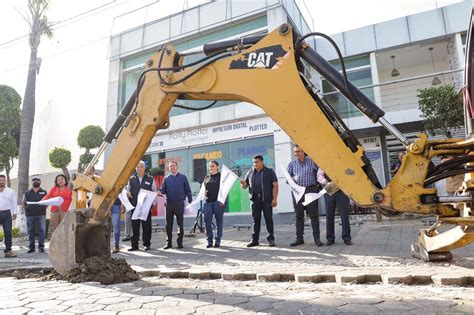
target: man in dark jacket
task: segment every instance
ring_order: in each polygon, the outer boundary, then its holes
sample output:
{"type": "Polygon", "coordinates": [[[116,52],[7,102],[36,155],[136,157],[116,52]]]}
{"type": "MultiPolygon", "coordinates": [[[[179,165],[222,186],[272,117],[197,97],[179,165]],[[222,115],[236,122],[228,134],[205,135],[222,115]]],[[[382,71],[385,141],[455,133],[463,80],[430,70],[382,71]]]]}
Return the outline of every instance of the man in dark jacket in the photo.
{"type": "Polygon", "coordinates": [[[249,188],[250,199],[252,202],[252,214],[254,231],[251,242],[247,244],[247,247],[259,246],[259,236],[261,225],[261,217],[263,212],[268,233],[267,239],[270,247],[276,246],[275,245],[273,220],[272,216],[273,208],[277,205],[278,189],[278,181],[274,170],[265,166],[261,155],[257,155],[253,157],[253,164],[254,168],[247,173],[244,180],[241,180],[241,185],[243,189],[249,188]]]}
{"type": "MultiPolygon", "coordinates": [[[[152,176],[145,174],[145,163],[141,160],[136,167],[136,173],[130,177],[128,185],[126,188],[128,197],[130,202],[133,206],[136,206],[138,201],[138,195],[141,189],[144,189],[150,191],[157,191],[157,189],[152,176]]],[[[132,220],[132,229],[131,248],[127,251],[135,251],[139,249],[138,247],[140,230],[140,223],[142,226],[142,238],[145,251],[150,250],[151,242],[152,224],[150,207],[146,221],[143,221],[139,219],[132,220]]],[[[135,209],[132,210],[132,216],[135,209]]]]}
{"type": "Polygon", "coordinates": [[[172,247],[172,232],[174,217],[175,215],[177,221],[178,229],[177,248],[183,248],[184,226],[184,200],[188,198],[188,203],[192,203],[192,195],[189,183],[186,176],[178,172],[178,163],[172,160],[168,165],[170,173],[164,179],[159,194],[166,195],[167,200],[166,207],[166,226],[167,240],[163,249],[168,249],[172,247]]]}
{"type": "Polygon", "coordinates": [[[41,188],[41,179],[37,176],[33,176],[32,181],[32,187],[29,191],[25,192],[23,198],[22,203],[25,210],[25,214],[27,219],[27,227],[29,239],[29,249],[26,253],[31,253],[35,252],[35,231],[37,226],[38,234],[38,251],[43,254],[44,250],[44,242],[46,234],[46,210],[47,206],[41,205],[31,204],[27,204],[27,202],[37,202],[42,200],[47,193],[47,191],[41,188]]]}

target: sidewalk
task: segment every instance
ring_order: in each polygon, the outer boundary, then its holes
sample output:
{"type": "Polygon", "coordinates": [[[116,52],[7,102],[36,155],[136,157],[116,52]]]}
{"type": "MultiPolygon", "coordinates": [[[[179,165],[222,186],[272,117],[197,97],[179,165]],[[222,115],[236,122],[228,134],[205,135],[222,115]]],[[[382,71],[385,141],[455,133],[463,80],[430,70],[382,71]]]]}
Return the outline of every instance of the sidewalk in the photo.
{"type": "MultiPolygon", "coordinates": [[[[310,227],[306,227],[305,244],[297,247],[288,247],[295,237],[295,225],[275,226],[276,247],[267,247],[263,226],[259,247],[246,248],[252,232],[245,229],[225,229],[221,248],[206,248],[205,234],[199,234],[195,237],[185,237],[183,249],[162,250],[167,235],[162,231],[153,233],[151,251],[126,252],[130,245],[121,243],[121,252],[112,256],[126,259],[133,268],[149,275],[165,275],[178,278],[221,278],[229,280],[240,280],[251,279],[281,281],[289,280],[304,281],[354,282],[419,283],[450,284],[465,285],[474,284],[474,244],[453,251],[454,259],[452,263],[426,263],[411,257],[410,244],[417,239],[418,230],[424,227],[419,219],[413,220],[384,222],[380,223],[367,222],[359,226],[351,226],[354,246],[346,246],[339,237],[341,232],[340,226],[336,225],[336,245],[317,247],[313,244],[310,227]]],[[[26,254],[27,246],[21,244],[13,249],[18,252],[18,257],[13,259],[0,258],[0,270],[24,267],[48,267],[50,264],[45,254],[26,254]]],[[[325,224],[321,221],[321,241],[325,239],[325,224]]]]}

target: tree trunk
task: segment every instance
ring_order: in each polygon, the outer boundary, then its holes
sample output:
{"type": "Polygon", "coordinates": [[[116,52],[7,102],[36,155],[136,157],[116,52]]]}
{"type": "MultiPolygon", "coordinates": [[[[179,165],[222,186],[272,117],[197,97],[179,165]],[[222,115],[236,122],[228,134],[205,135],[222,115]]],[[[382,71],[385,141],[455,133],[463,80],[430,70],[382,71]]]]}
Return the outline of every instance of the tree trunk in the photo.
{"type": "Polygon", "coordinates": [[[28,191],[29,167],[32,132],[34,123],[35,111],[36,70],[37,54],[37,48],[32,48],[30,54],[30,59],[26,86],[21,115],[21,125],[20,134],[19,153],[18,176],[18,195],[19,201],[24,192],[28,191]]]}
{"type": "Polygon", "coordinates": [[[70,182],[70,175],[68,170],[67,167],[62,167],[63,174],[66,176],[68,182],[70,182]]]}
{"type": "Polygon", "coordinates": [[[7,187],[11,188],[11,183],[10,172],[11,168],[7,166],[8,167],[5,167],[6,178],[7,182],[7,187]]]}

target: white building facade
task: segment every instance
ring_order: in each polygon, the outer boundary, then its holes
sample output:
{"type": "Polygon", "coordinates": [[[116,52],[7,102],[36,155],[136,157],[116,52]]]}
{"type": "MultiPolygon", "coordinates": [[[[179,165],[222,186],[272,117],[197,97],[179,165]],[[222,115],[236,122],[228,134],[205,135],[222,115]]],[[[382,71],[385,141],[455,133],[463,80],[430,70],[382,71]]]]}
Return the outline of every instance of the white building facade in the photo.
{"type": "MultiPolygon", "coordinates": [[[[462,84],[465,38],[471,10],[470,3],[459,3],[438,9],[333,35],[344,57],[349,79],[386,112],[386,118],[403,131],[413,135],[421,130],[421,120],[417,97],[418,89],[430,87],[435,76],[444,84],[452,84],[460,88],[462,84]],[[395,67],[400,75],[391,77],[395,67]]],[[[111,126],[117,115],[135,88],[144,63],[161,45],[170,42],[180,51],[196,47],[211,42],[269,31],[284,23],[290,22],[302,35],[310,32],[311,18],[305,13],[305,19],[300,9],[293,0],[272,0],[252,1],[224,0],[218,0],[157,20],[153,20],[153,12],[160,4],[154,4],[120,18],[127,19],[139,17],[137,22],[142,24],[114,35],[111,39],[107,116],[107,130],[111,126]]],[[[198,174],[202,168],[201,161],[217,160],[243,176],[251,168],[253,156],[259,154],[264,157],[266,165],[275,169],[280,185],[280,193],[276,212],[292,212],[291,197],[279,165],[285,166],[291,161],[293,144],[288,136],[257,106],[241,102],[218,102],[213,108],[195,113],[176,108],[170,113],[170,128],[158,132],[148,149],[144,158],[157,175],[163,175],[168,161],[177,161],[181,172],[187,175],[195,195],[199,189],[198,174]]],[[[342,95],[316,74],[310,79],[319,87],[322,94],[335,108],[366,149],[381,183],[389,181],[390,153],[401,147],[379,126],[375,126],[352,106],[342,95]]],[[[248,194],[237,182],[231,191],[226,211],[233,213],[250,213],[250,204],[248,194]]],[[[338,68],[336,53],[324,39],[317,39],[314,43],[318,52],[338,68]]]]}

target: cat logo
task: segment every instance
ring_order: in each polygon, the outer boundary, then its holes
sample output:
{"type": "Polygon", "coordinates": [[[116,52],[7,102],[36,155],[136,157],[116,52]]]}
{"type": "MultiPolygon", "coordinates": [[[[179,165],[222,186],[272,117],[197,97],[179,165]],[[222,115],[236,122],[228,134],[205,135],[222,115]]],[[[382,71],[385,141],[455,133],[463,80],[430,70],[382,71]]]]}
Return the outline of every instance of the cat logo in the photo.
{"type": "Polygon", "coordinates": [[[250,68],[269,68],[271,57],[273,56],[273,52],[262,52],[258,53],[254,52],[253,53],[249,53],[248,57],[247,66],[250,68]]]}
{"type": "Polygon", "coordinates": [[[228,69],[276,69],[281,62],[290,55],[286,52],[280,44],[272,46],[261,48],[251,52],[240,55],[238,59],[232,60],[228,69]]]}

